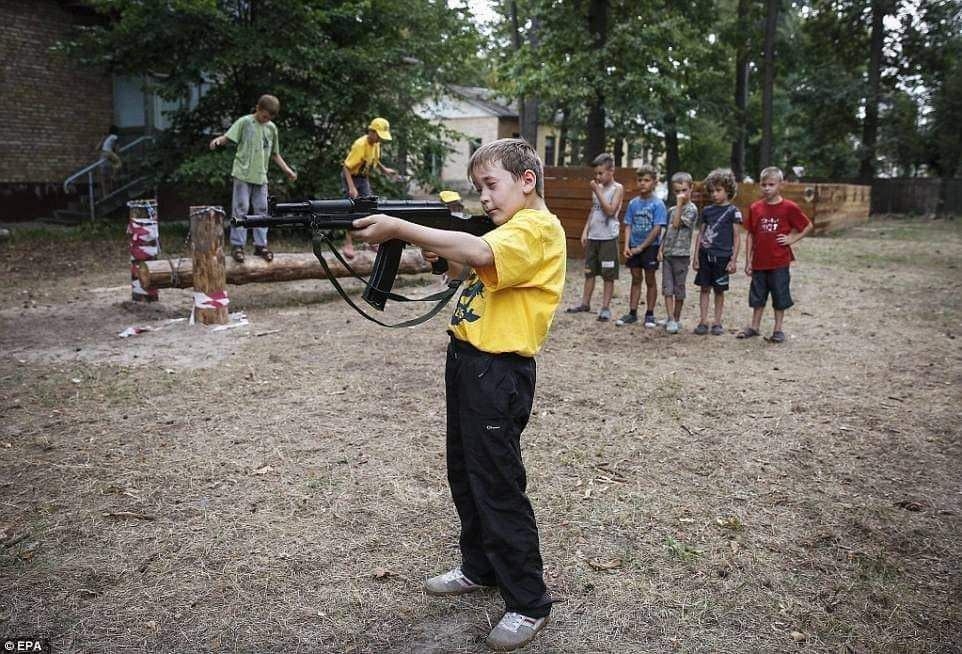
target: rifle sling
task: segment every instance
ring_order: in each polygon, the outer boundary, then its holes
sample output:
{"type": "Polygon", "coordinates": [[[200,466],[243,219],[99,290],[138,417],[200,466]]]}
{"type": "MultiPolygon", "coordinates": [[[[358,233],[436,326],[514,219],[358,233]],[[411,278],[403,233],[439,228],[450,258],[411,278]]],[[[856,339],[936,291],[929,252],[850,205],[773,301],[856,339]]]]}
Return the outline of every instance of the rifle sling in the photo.
{"type": "Polygon", "coordinates": [[[392,328],[398,328],[415,326],[433,318],[450,300],[455,294],[467,275],[469,269],[467,267],[458,279],[450,281],[447,289],[422,298],[410,298],[389,292],[386,297],[391,300],[404,302],[423,301],[438,301],[431,310],[419,317],[393,324],[383,322],[367,313],[348,296],[331,271],[323,256],[317,241],[327,242],[329,248],[339,262],[356,278],[363,282],[366,286],[370,287],[370,283],[354,271],[352,267],[343,259],[326,234],[318,233],[315,238],[314,251],[329,280],[344,301],[363,317],[381,326],[392,328]]]}

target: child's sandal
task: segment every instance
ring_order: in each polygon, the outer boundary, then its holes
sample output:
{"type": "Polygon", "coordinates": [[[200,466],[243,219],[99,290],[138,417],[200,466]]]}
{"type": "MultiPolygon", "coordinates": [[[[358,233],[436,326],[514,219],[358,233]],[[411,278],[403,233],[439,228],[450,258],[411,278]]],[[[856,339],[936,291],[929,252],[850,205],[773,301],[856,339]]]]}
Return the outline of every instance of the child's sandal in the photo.
{"type": "Polygon", "coordinates": [[[243,247],[239,246],[232,247],[231,255],[234,260],[239,263],[243,263],[245,259],[245,255],[243,247]]]}
{"type": "Polygon", "coordinates": [[[274,253],[265,247],[255,247],[254,254],[262,258],[267,262],[271,262],[274,257],[274,253]]]}
{"type": "Polygon", "coordinates": [[[759,332],[751,327],[745,327],[735,335],[737,339],[745,339],[758,336],[759,332]]]}
{"type": "Polygon", "coordinates": [[[579,305],[571,307],[565,309],[565,313],[583,313],[591,311],[590,306],[583,304],[579,304],[579,305]]]}

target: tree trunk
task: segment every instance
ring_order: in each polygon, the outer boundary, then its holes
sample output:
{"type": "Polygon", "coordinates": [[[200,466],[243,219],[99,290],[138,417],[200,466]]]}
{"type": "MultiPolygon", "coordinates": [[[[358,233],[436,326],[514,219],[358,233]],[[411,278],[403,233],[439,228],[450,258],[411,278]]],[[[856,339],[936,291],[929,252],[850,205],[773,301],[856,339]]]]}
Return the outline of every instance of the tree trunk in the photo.
{"type": "MultiPolygon", "coordinates": [[[[522,93],[517,98],[520,136],[531,144],[537,147],[537,119],[538,103],[536,99],[526,98],[522,93]]],[[[521,40],[520,23],[517,4],[516,0],[511,0],[509,7],[511,26],[512,49],[517,53],[521,51],[521,40]]],[[[536,43],[536,37],[532,37],[532,44],[536,43]]]]}
{"type": "MultiPolygon", "coordinates": [[[[538,98],[529,97],[524,99],[523,105],[523,110],[520,117],[520,125],[521,137],[537,149],[538,145],[538,136],[539,114],[540,102],[538,98]]],[[[540,19],[534,17],[531,22],[531,28],[528,34],[528,40],[532,51],[538,50],[539,40],[540,19]]]]}
{"type": "Polygon", "coordinates": [[[762,110],[762,139],[760,157],[760,167],[764,168],[772,165],[773,157],[773,104],[775,69],[775,40],[777,28],[777,17],[779,5],[779,0],[767,0],[767,9],[765,25],[764,52],[764,72],[762,110]]]}
{"type": "Polygon", "coordinates": [[[665,179],[670,192],[670,180],[672,175],[679,170],[680,162],[679,142],[678,138],[676,117],[673,113],[665,116],[665,137],[666,159],[666,168],[665,179]]]}
{"type": "MultiPolygon", "coordinates": [[[[605,151],[606,141],[604,81],[606,64],[602,57],[597,73],[596,84],[590,103],[587,125],[587,134],[583,157],[584,165],[589,165],[591,160],[599,154],[605,151]]],[[[593,44],[593,48],[596,53],[603,53],[607,38],[608,0],[590,0],[588,15],[588,26],[593,44]]]]}
{"type": "MultiPolygon", "coordinates": [[[[236,285],[327,278],[325,271],[313,253],[276,253],[273,261],[269,263],[257,257],[250,257],[242,264],[227,258],[225,269],[226,283],[236,285]]],[[[171,260],[165,259],[140,263],[138,274],[140,284],[145,288],[153,289],[168,288],[188,288],[194,285],[194,271],[191,259],[182,258],[171,260]]],[[[431,267],[421,256],[419,250],[410,248],[403,251],[398,271],[402,274],[414,274],[430,272],[431,267]]],[[[354,271],[363,275],[369,274],[373,266],[374,253],[360,250],[351,262],[354,271]]],[[[325,254],[325,259],[335,277],[350,277],[350,273],[330,254],[325,254]]]]}
{"type": "Polygon", "coordinates": [[[734,138],[732,144],[730,165],[738,181],[742,180],[745,174],[745,142],[747,135],[747,115],[749,64],[749,22],[750,0],[739,0],[737,8],[735,83],[734,99],[735,111],[735,121],[734,138]]]}
{"type": "Polygon", "coordinates": [[[566,154],[566,150],[568,146],[568,135],[569,109],[566,105],[562,110],[561,124],[559,130],[559,135],[557,151],[557,166],[561,167],[565,165],[566,154]]]}
{"type": "Polygon", "coordinates": [[[877,139],[879,119],[880,83],[884,37],[884,19],[886,12],[884,0],[872,0],[871,5],[872,20],[869,71],[868,69],[869,83],[863,127],[861,157],[859,177],[863,183],[870,183],[875,175],[875,166],[877,139]]]}
{"type": "Polygon", "coordinates": [[[191,237],[194,298],[194,318],[202,324],[225,324],[229,323],[226,288],[223,221],[224,211],[218,207],[191,206],[190,211],[190,233],[191,237]]]}
{"type": "Polygon", "coordinates": [[[624,143],[624,138],[616,134],[615,138],[613,150],[614,163],[615,167],[621,167],[625,156],[624,143]]]}

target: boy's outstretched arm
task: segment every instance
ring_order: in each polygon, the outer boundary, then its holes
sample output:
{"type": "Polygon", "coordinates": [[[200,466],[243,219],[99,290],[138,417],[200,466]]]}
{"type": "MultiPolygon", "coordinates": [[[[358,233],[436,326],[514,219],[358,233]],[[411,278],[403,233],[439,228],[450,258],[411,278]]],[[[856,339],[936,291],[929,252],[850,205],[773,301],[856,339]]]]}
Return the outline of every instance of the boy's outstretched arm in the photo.
{"type": "Polygon", "coordinates": [[[221,135],[216,137],[210,141],[209,147],[212,151],[218,147],[225,145],[230,141],[226,135],[221,135]]]}
{"type": "Polygon", "coordinates": [[[383,214],[373,214],[353,221],[355,229],[353,236],[363,241],[380,243],[393,239],[399,239],[418,246],[450,261],[464,264],[476,268],[489,266],[494,263],[494,255],[489,245],[481,238],[468,233],[429,228],[383,214]]]}
{"type": "Polygon", "coordinates": [[[273,155],[272,159],[282,170],[288,178],[292,181],[297,180],[297,173],[290,167],[279,153],[273,155]]]}

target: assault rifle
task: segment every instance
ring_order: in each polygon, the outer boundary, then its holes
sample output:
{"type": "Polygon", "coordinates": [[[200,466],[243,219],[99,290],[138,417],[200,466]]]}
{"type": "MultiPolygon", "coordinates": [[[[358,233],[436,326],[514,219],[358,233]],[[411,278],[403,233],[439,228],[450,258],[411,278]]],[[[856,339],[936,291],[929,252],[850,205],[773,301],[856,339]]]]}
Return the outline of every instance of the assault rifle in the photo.
{"type": "MultiPolygon", "coordinates": [[[[395,239],[379,244],[369,281],[359,277],[330,243],[329,234],[332,230],[352,230],[354,220],[374,214],[382,213],[430,228],[465,232],[479,237],[496,227],[487,216],[461,217],[452,213],[446,204],[437,201],[380,200],[374,196],[351,199],[333,199],[278,203],[270,201],[268,215],[251,215],[241,218],[232,218],[231,224],[238,227],[258,227],[305,226],[310,228],[314,234],[313,249],[332,283],[346,301],[368,319],[383,324],[365,313],[350,300],[330,272],[321,250],[322,243],[326,241],[336,258],[353,274],[365,282],[364,301],[382,312],[388,299],[406,301],[410,300],[392,292],[405,242],[395,239]]],[[[433,316],[457,289],[456,284],[449,293],[420,299],[427,300],[439,299],[439,304],[427,317],[433,316]]],[[[434,267],[435,272],[444,272],[447,263],[442,261],[442,267],[434,267]]],[[[389,326],[415,325],[418,320],[389,326]]]]}

